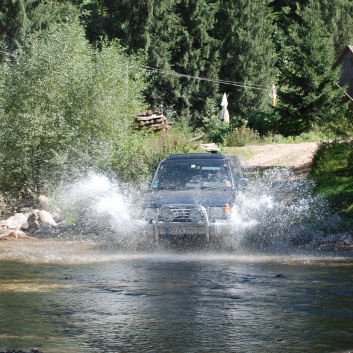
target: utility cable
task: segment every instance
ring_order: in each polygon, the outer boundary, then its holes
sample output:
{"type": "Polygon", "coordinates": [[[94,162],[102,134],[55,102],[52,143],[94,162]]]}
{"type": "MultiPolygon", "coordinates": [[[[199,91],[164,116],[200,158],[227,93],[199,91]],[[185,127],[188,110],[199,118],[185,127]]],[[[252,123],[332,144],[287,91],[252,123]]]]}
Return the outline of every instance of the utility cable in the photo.
{"type": "MultiPolygon", "coordinates": [[[[151,67],[149,66],[145,66],[145,68],[149,71],[154,72],[152,71],[158,72],[162,74],[188,78],[193,79],[215,83],[234,86],[239,87],[250,89],[261,90],[268,90],[268,87],[262,85],[252,84],[247,84],[239,82],[213,79],[202,77],[184,74],[179,73],[174,71],[168,71],[151,67]]],[[[0,53],[6,55],[15,57],[17,55],[0,50],[0,53]]]]}
{"type": "Polygon", "coordinates": [[[248,85],[244,83],[237,82],[231,81],[219,80],[201,77],[197,76],[189,75],[178,73],[174,71],[168,71],[155,68],[149,66],[145,66],[145,68],[149,71],[154,71],[158,72],[162,74],[171,75],[182,77],[195,79],[205,81],[222,84],[229,85],[246,88],[250,89],[263,90],[268,90],[268,87],[262,85],[258,85],[254,84],[248,85]]]}

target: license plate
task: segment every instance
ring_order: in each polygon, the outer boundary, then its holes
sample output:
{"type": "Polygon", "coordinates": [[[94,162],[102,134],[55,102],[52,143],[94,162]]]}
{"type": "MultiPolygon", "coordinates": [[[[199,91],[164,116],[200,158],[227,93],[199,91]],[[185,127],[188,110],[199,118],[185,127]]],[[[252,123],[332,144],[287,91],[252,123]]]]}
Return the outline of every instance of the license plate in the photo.
{"type": "Polygon", "coordinates": [[[203,228],[195,227],[177,227],[175,228],[165,228],[165,234],[168,235],[190,235],[205,234],[205,230],[203,228]]]}

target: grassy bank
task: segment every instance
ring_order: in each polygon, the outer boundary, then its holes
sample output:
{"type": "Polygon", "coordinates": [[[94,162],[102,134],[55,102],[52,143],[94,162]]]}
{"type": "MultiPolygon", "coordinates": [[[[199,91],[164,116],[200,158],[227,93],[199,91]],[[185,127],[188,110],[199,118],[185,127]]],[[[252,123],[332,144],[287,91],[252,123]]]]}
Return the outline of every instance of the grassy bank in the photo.
{"type": "Polygon", "coordinates": [[[328,143],[322,143],[314,158],[312,169],[310,176],[316,183],[316,192],[324,195],[329,201],[332,206],[333,210],[341,214],[353,227],[353,142],[341,142],[335,141],[328,143]]]}

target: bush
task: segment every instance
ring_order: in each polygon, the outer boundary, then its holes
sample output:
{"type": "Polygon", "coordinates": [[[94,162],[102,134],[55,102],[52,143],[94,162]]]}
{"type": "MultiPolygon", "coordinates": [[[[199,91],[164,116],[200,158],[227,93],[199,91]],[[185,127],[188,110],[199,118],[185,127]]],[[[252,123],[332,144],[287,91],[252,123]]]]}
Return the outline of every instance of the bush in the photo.
{"type": "Polygon", "coordinates": [[[352,213],[353,205],[353,187],[352,162],[353,142],[345,142],[335,141],[322,143],[314,157],[310,177],[316,182],[316,191],[326,196],[330,202],[334,210],[347,215],[352,213]]]}
{"type": "Polygon", "coordinates": [[[47,30],[36,33],[27,39],[25,46],[19,49],[14,58],[9,59],[0,68],[0,138],[2,144],[0,154],[0,192],[4,195],[14,196],[44,193],[60,181],[66,178],[72,179],[75,174],[87,169],[107,169],[117,140],[121,145],[134,118],[144,105],[141,92],[146,85],[144,79],[145,72],[139,59],[127,55],[117,43],[102,43],[99,49],[92,48],[85,38],[84,31],[76,19],[59,24],[54,24],[47,30]]]}
{"type": "Polygon", "coordinates": [[[115,172],[120,181],[127,182],[139,182],[151,177],[159,162],[171,154],[180,153],[189,153],[192,147],[189,142],[187,136],[183,133],[178,131],[167,133],[156,133],[136,132],[130,132],[122,141],[115,144],[109,169],[115,172]]]}
{"type": "Polygon", "coordinates": [[[244,146],[250,144],[258,144],[261,140],[259,133],[247,127],[247,121],[243,121],[242,126],[238,128],[234,128],[232,131],[227,133],[224,137],[224,142],[225,146],[230,147],[239,147],[244,146]]]}
{"type": "Polygon", "coordinates": [[[266,112],[256,112],[249,115],[248,120],[248,127],[253,130],[255,130],[261,135],[259,136],[264,136],[270,134],[274,134],[278,133],[279,129],[279,125],[280,117],[278,113],[274,110],[266,112]]]}

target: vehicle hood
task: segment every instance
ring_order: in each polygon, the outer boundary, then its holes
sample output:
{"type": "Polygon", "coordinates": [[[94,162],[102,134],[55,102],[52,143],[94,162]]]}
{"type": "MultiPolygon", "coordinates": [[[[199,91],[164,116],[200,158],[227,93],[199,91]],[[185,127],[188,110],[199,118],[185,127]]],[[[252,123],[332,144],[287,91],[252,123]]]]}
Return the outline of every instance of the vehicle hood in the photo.
{"type": "Polygon", "coordinates": [[[229,204],[233,204],[235,199],[236,194],[235,190],[231,189],[206,189],[202,190],[198,189],[190,189],[186,190],[162,190],[150,191],[146,196],[144,202],[144,207],[160,207],[164,205],[171,204],[176,204],[180,205],[189,204],[196,204],[201,205],[205,207],[210,207],[223,206],[229,204]]]}

